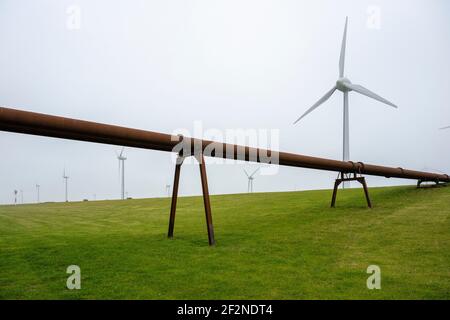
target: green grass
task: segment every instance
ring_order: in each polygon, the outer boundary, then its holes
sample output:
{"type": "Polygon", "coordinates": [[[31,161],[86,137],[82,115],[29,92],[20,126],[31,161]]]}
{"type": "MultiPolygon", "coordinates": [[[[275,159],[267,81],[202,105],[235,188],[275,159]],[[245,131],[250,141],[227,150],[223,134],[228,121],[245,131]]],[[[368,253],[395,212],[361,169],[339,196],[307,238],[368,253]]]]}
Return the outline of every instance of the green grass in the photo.
{"type": "Polygon", "coordinates": [[[374,206],[372,210],[366,208],[361,189],[339,190],[336,209],[329,208],[331,190],[317,191],[213,196],[211,200],[217,245],[208,247],[202,197],[180,197],[173,241],[166,238],[170,199],[156,199],[8,206],[0,206],[0,299],[284,299],[450,299],[450,188],[416,189],[412,187],[370,188],[374,206]],[[82,290],[66,289],[66,267],[73,264],[81,266],[82,290]],[[382,275],[382,290],[368,290],[366,268],[372,264],[379,265],[382,275]]]}

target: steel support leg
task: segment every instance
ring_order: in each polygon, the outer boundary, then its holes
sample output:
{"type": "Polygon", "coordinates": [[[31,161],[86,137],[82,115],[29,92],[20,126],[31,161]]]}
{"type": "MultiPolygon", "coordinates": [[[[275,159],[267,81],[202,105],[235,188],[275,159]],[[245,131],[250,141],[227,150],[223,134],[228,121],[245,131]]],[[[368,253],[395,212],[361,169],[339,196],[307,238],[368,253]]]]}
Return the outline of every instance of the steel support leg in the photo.
{"type": "Polygon", "coordinates": [[[181,168],[184,158],[180,157],[178,157],[175,169],[172,197],[170,214],[169,225],[168,236],[169,238],[173,238],[174,225],[175,221],[176,209],[178,193],[179,181],[181,168]]]}
{"type": "Polygon", "coordinates": [[[207,179],[206,169],[205,162],[203,154],[196,156],[199,163],[200,172],[202,188],[204,205],[205,213],[207,228],[209,244],[211,246],[215,245],[214,229],[213,226],[211,210],[209,193],[207,179]]]}
{"type": "Polygon", "coordinates": [[[336,179],[335,182],[332,196],[331,207],[333,208],[335,207],[336,197],[339,185],[340,185],[341,181],[340,179],[336,179]]]}
{"type": "Polygon", "coordinates": [[[368,189],[365,178],[363,176],[361,179],[360,177],[358,181],[363,185],[363,187],[364,191],[368,207],[371,208],[372,208],[372,206],[368,191],[368,189]]]}

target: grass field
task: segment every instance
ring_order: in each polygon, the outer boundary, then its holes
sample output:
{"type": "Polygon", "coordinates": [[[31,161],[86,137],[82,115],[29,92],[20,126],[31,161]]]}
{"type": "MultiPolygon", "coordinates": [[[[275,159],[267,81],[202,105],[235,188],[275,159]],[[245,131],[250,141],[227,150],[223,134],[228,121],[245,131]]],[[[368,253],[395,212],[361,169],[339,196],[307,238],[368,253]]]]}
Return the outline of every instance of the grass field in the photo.
{"type": "Polygon", "coordinates": [[[416,189],[412,187],[370,188],[374,206],[372,210],[366,208],[361,189],[340,190],[336,209],[329,209],[331,191],[317,191],[213,196],[211,200],[217,247],[208,247],[202,199],[198,197],[179,198],[174,240],[166,239],[170,199],[156,199],[7,206],[0,206],[0,299],[303,299],[450,299],[450,188],[416,189]],[[81,290],[67,290],[66,285],[66,267],[73,264],[80,265],[82,278],[81,290]],[[368,290],[366,269],[371,263],[381,267],[381,290],[368,290]]]}

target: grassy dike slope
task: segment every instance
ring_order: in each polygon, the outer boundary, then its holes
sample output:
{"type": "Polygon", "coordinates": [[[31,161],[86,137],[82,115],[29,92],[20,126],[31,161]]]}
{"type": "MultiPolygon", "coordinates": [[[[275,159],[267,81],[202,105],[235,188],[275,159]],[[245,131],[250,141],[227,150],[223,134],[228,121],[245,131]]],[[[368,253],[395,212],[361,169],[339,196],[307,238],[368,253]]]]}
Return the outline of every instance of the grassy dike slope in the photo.
{"type": "Polygon", "coordinates": [[[173,241],[166,238],[170,202],[168,198],[135,200],[7,206],[0,206],[0,299],[201,299],[450,299],[450,188],[416,189],[412,187],[370,188],[374,206],[372,210],[366,208],[361,189],[340,190],[336,209],[329,208],[331,190],[318,191],[224,195],[211,198],[217,246],[208,248],[202,197],[180,197],[173,241]],[[66,285],[66,267],[73,264],[81,266],[82,290],[67,290],[66,285]],[[382,275],[381,290],[367,290],[367,267],[372,264],[379,265],[382,275]]]}

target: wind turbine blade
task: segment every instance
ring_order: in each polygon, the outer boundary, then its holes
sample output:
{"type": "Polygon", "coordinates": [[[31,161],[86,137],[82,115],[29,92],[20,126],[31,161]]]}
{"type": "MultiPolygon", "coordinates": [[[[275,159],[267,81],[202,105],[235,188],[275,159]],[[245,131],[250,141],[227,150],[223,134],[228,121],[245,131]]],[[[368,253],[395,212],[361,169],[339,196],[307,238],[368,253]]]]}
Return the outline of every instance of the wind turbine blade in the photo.
{"type": "Polygon", "coordinates": [[[248,178],[249,176],[248,172],[244,169],[243,170],[245,173],[248,178]]]}
{"type": "Polygon", "coordinates": [[[442,130],[449,129],[450,127],[450,126],[446,126],[438,129],[442,130]]]}
{"type": "Polygon", "coordinates": [[[251,177],[253,177],[255,173],[259,170],[259,166],[250,176],[251,177]]]}
{"type": "Polygon", "coordinates": [[[396,105],[382,97],[363,87],[359,85],[345,83],[344,85],[348,88],[361,94],[369,97],[386,104],[395,108],[399,108],[396,105]]]}
{"type": "Polygon", "coordinates": [[[339,76],[342,78],[344,75],[345,60],[346,48],[347,28],[348,24],[348,17],[346,17],[346,19],[343,37],[341,47],[340,57],[339,64],[339,76]]]}
{"type": "Polygon", "coordinates": [[[122,147],[120,154],[120,156],[121,158],[124,150],[124,147],[122,147]]]}
{"type": "Polygon", "coordinates": [[[336,89],[335,85],[330,91],[329,91],[321,98],[311,107],[300,117],[292,124],[296,124],[298,122],[308,114],[318,107],[322,104],[329,99],[336,89]]]}

